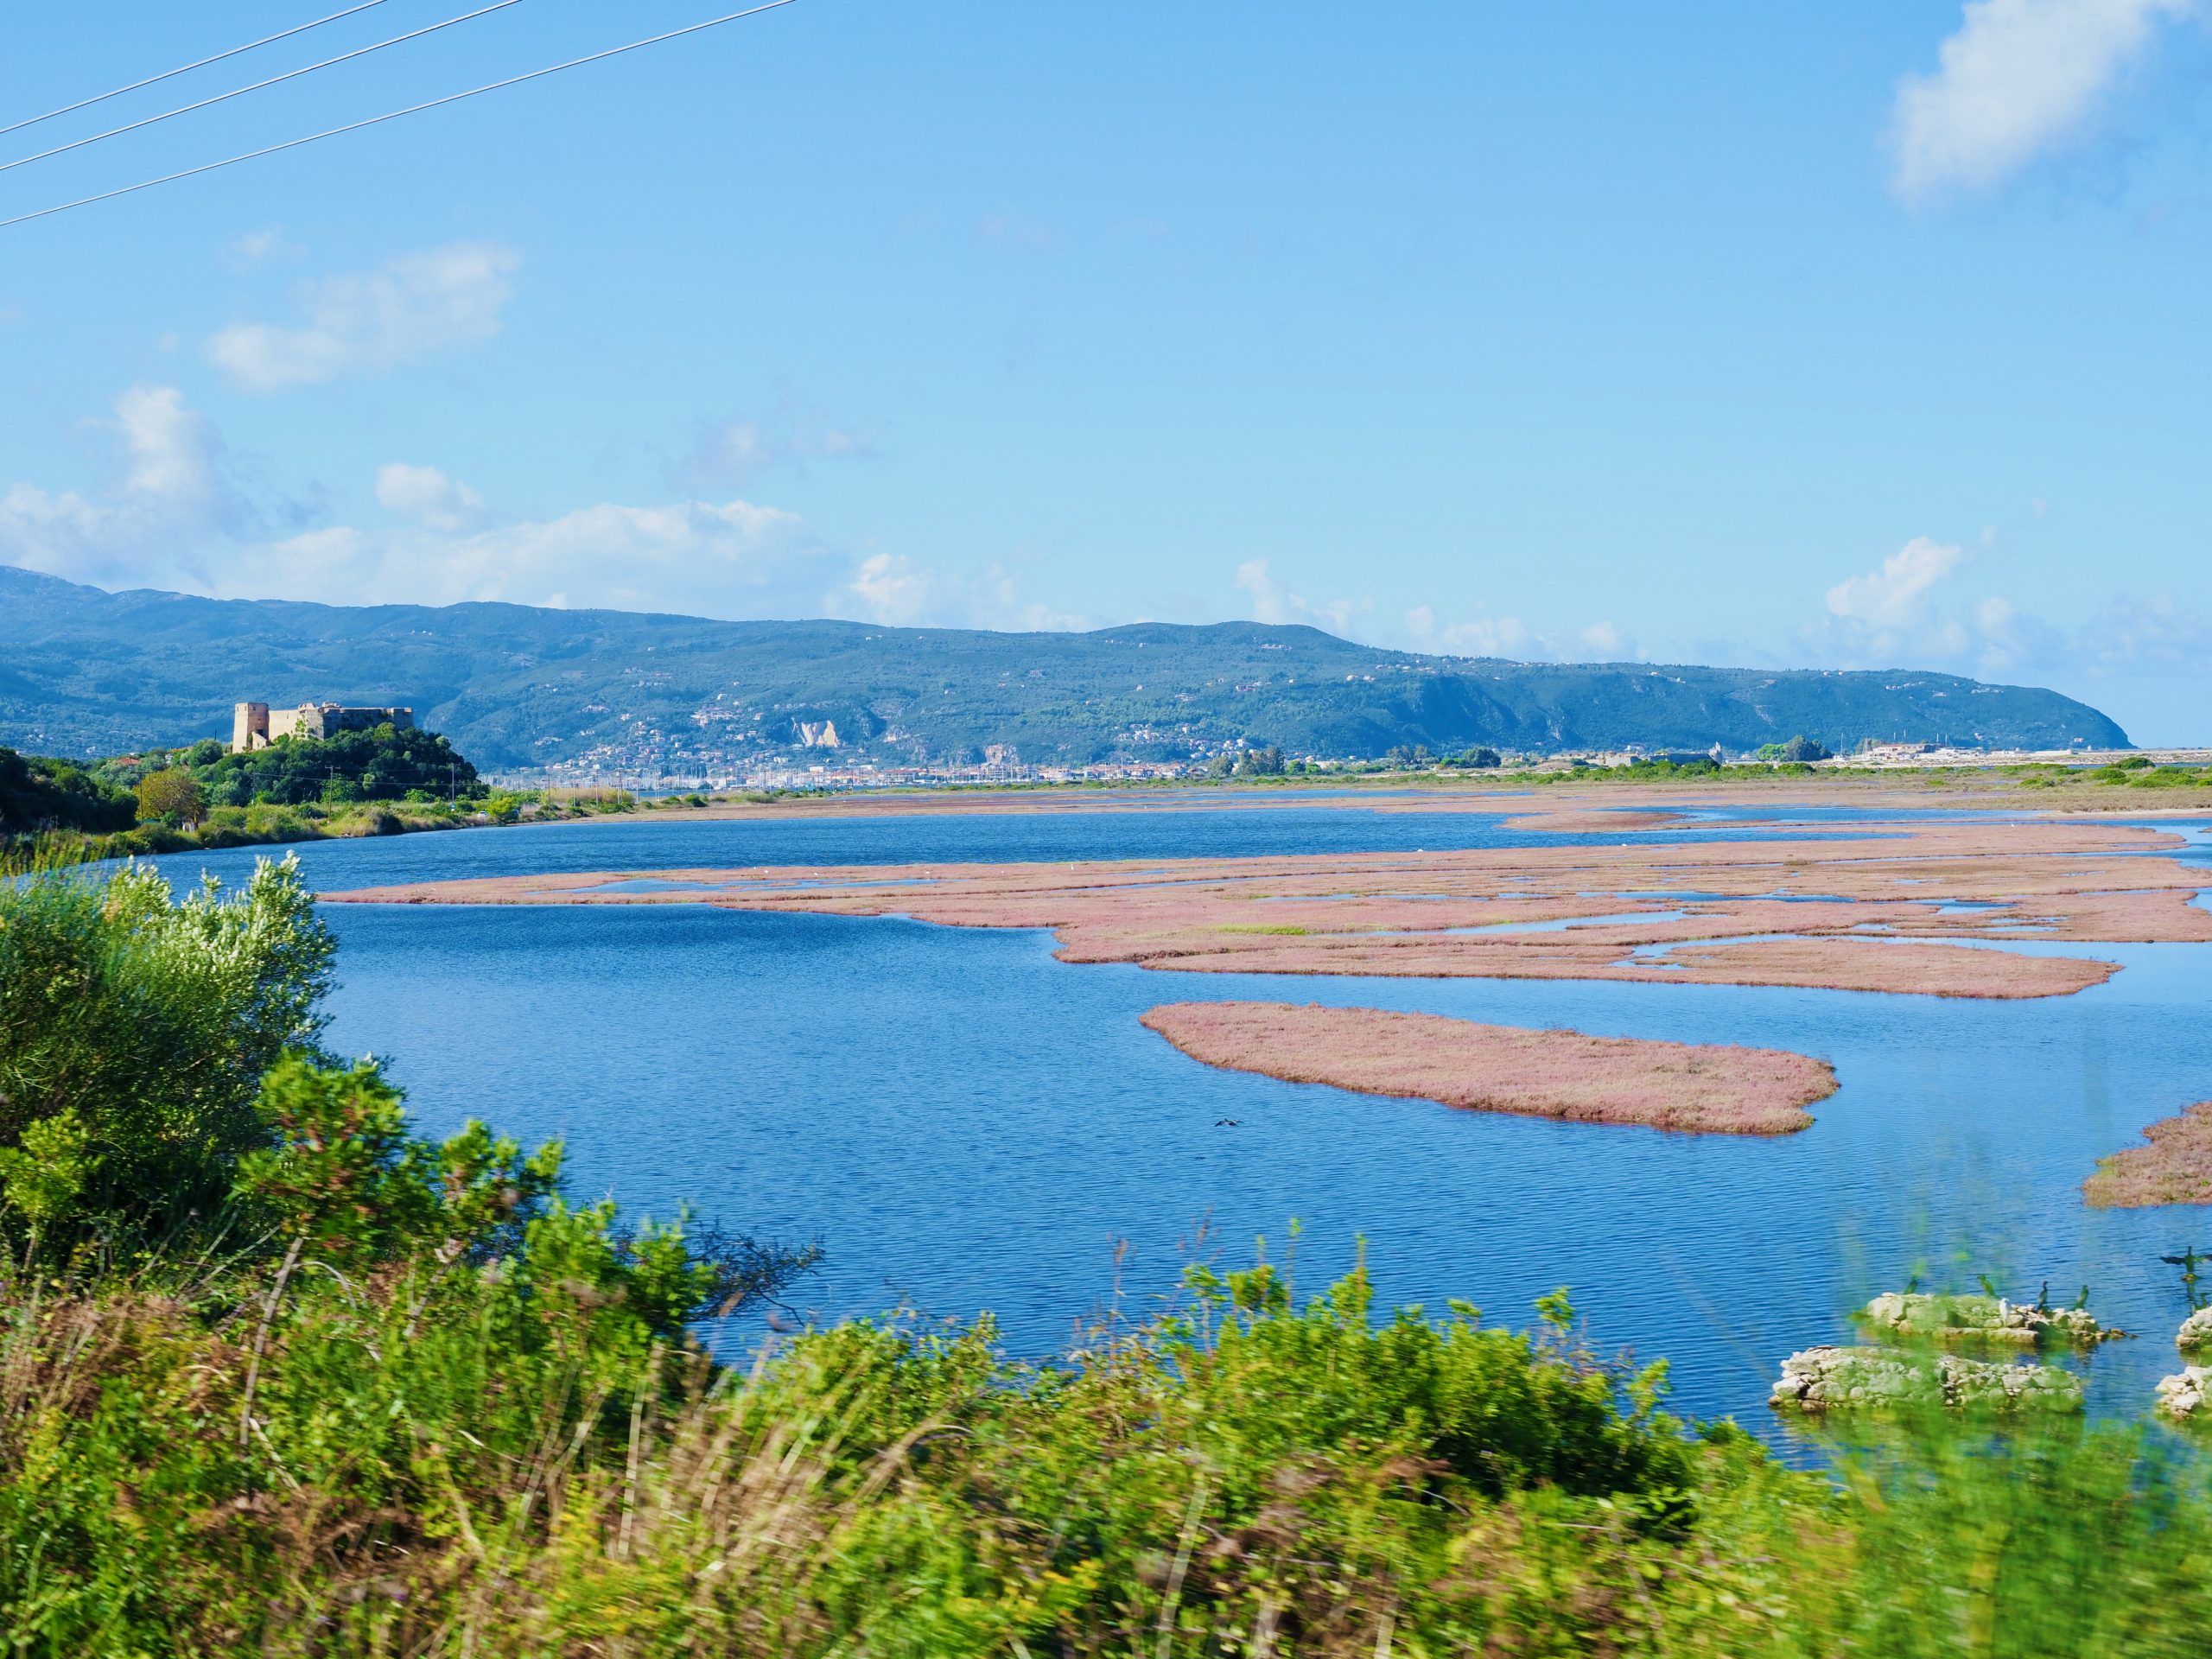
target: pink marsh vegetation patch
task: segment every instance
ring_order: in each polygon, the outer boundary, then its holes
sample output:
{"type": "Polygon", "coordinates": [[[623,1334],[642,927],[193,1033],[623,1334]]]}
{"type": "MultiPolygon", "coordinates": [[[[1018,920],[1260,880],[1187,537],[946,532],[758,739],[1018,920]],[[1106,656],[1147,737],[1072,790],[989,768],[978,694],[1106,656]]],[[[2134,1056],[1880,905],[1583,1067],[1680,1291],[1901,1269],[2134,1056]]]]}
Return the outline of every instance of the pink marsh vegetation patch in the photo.
{"type": "Polygon", "coordinates": [[[324,896],[331,901],[470,904],[708,904],[745,910],[909,918],[946,925],[1052,930],[1064,961],[1127,963],[1171,971],[1629,980],[2004,998],[2068,995],[2111,977],[2111,963],[1951,944],[1948,941],[2212,942],[2212,913],[2190,903],[2204,876],[2163,855],[2183,843],[2172,835],[2126,825],[2043,819],[1974,823],[1913,821],[1826,828],[1789,824],[1777,840],[1711,839],[1693,825],[1659,842],[1624,845],[1576,836],[1532,847],[1252,857],[679,870],[550,874],[421,884],[324,896]],[[637,876],[671,885],[639,889],[637,876]]]}
{"type": "MultiPolygon", "coordinates": [[[[2109,979],[2117,966],[2092,958],[2041,957],[1958,946],[1848,938],[1770,938],[1679,947],[1661,955],[1631,955],[1625,947],[1580,944],[1559,935],[1537,935],[1527,941],[1405,938],[1376,942],[1253,938],[1231,948],[1140,958],[1141,965],[1184,971],[1405,977],[1606,980],[1650,982],[1783,987],[2010,1000],[2072,994],[2109,979]]],[[[1078,960],[1127,960],[1070,950],[1063,953],[1078,960]]]]}
{"type": "Polygon", "coordinates": [[[2212,1204],[2212,1100],[2194,1104],[2179,1115],[2152,1123],[2144,1130],[2147,1146],[2125,1149],[2101,1160],[2096,1172],[2084,1183],[2083,1198],[2089,1206],[2101,1208],[2212,1204]]]}
{"type": "Polygon", "coordinates": [[[1503,826],[1510,830],[1568,834],[1601,834],[1610,832],[1642,832],[1682,828],[1694,822],[1682,812],[1643,809],[1601,809],[1594,810],[1573,807],[1552,807],[1509,817],[1503,826]]]}
{"type": "Polygon", "coordinates": [[[1835,1092],[1837,1080],[1827,1063],[1796,1052],[1728,1046],[1697,1046],[1491,1025],[1419,1014],[1269,1002],[1180,1002],[1151,1008],[1141,1020],[1187,1055],[1214,1066],[1381,1096],[1427,1099],[1463,1109],[1699,1133],[1780,1135],[1803,1129],[1814,1121],[1803,1108],[1835,1092]]]}

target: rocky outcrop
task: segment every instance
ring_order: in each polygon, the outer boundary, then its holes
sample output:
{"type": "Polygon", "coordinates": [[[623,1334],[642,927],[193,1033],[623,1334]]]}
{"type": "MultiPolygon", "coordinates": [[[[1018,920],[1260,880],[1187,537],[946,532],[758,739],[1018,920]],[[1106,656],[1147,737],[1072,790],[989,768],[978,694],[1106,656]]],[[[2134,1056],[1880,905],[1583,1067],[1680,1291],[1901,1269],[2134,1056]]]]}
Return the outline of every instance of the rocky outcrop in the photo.
{"type": "Polygon", "coordinates": [[[2157,1385],[2157,1409],[2164,1415],[2180,1421],[2196,1420],[2203,1413],[2209,1392],[2212,1392],[2212,1367],[2190,1364],[2180,1373],[2162,1378],[2157,1385]]]}
{"type": "MultiPolygon", "coordinates": [[[[1987,1295],[1942,1295],[1906,1292],[1885,1294],[1872,1300],[1859,1317],[1861,1323],[1886,1335],[1944,1342],[1993,1341],[2032,1345],[2059,1341],[2085,1348],[2128,1334],[2115,1328],[2106,1327],[2084,1309],[2018,1304],[1987,1295]]],[[[2212,1326],[2207,1326],[2206,1339],[2212,1342],[2212,1326]]]]}
{"type": "Polygon", "coordinates": [[[1770,1401],[1775,1406],[1809,1412],[1919,1406],[2001,1411],[2081,1409],[2084,1402],[2082,1379],[2068,1371],[2037,1365],[1976,1361],[1949,1354],[1915,1355],[1874,1348],[1823,1346],[1800,1351],[1784,1359],[1770,1401]]]}
{"type": "Polygon", "coordinates": [[[2212,1306],[2195,1311],[2183,1322],[2177,1333],[2176,1344],[2184,1354],[2212,1351],[2212,1306]]]}

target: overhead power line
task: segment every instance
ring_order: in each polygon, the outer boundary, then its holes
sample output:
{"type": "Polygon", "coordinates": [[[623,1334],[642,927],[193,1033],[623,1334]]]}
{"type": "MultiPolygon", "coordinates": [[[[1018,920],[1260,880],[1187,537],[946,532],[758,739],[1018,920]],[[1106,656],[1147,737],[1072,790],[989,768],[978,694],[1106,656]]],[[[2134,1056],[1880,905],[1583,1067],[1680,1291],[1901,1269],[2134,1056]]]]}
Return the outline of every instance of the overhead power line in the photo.
{"type": "Polygon", "coordinates": [[[537,79],[793,4],[795,0],[764,0],[763,3],[533,71],[226,158],[0,220],[0,230],[276,154],[537,79]]]}
{"type": "Polygon", "coordinates": [[[385,0],[365,0],[341,10],[120,87],[0,128],[0,137],[92,105],[290,37],[384,3],[385,0]]]}
{"type": "Polygon", "coordinates": [[[479,10],[449,18],[211,97],[0,165],[1,173],[149,126],[395,46],[519,3],[522,0],[496,0],[479,10]]]}

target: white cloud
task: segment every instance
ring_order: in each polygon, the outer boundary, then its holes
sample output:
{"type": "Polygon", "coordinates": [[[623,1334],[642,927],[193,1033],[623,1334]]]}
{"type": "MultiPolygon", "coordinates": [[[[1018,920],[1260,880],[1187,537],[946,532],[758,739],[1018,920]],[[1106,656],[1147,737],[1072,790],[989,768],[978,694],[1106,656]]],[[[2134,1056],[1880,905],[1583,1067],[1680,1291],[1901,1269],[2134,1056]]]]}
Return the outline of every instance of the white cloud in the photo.
{"type": "Polygon", "coordinates": [[[123,487],[128,494],[149,499],[200,513],[219,513],[225,507],[227,493],[220,474],[222,442],[207,417],[186,407],[177,388],[139,386],[130,389],[117,399],[115,429],[121,437],[127,465],[123,487]]]}
{"type": "Polygon", "coordinates": [[[245,270],[276,260],[301,257],[306,251],[289,238],[279,226],[271,226],[245,233],[235,239],[226,251],[226,263],[235,270],[245,270]]]}
{"type": "Polygon", "coordinates": [[[1630,642],[1623,630],[1609,620],[1601,620],[1581,630],[1578,637],[1580,643],[1599,657],[1617,659],[1625,657],[1632,651],[1630,642]]]}
{"type": "Polygon", "coordinates": [[[1602,619],[1580,630],[1568,640],[1541,633],[1517,617],[1482,614],[1451,623],[1440,622],[1433,607],[1422,605],[1404,613],[1404,641],[1415,650],[1447,655],[1533,661],[1623,660],[1634,658],[1635,645],[1618,625],[1602,619]]]}
{"type": "Polygon", "coordinates": [[[918,567],[906,556],[879,552],[864,560],[847,586],[846,594],[865,619],[893,626],[908,626],[927,613],[938,601],[934,574],[918,567]]]}
{"type": "Polygon", "coordinates": [[[1876,629],[1895,631],[1911,627],[1923,620],[1929,591],[1968,556],[1959,546],[1939,543],[1927,537],[1917,537],[1888,556],[1878,570],[1847,579],[1827,590],[1826,606],[1832,616],[1876,629]]]}
{"type": "Polygon", "coordinates": [[[868,459],[876,453],[869,441],[856,432],[825,422],[818,413],[785,397],[766,416],[702,426],[691,451],[674,471],[673,478],[685,487],[744,486],[771,469],[789,466],[803,472],[807,461],[868,459]]]}
{"type": "MultiPolygon", "coordinates": [[[[337,524],[279,539],[236,541],[203,569],[154,557],[141,579],[151,585],[226,597],[281,597],[348,605],[490,601],[738,618],[820,615],[823,594],[840,582],[849,565],[817,543],[795,515],[742,501],[687,502],[648,506],[599,503],[546,520],[522,521],[459,534],[411,528],[384,535],[337,524]]],[[[54,572],[80,580],[101,579],[80,569],[54,572]]]]}
{"type": "Polygon", "coordinates": [[[2116,79],[2148,49],[2156,25],[2191,11],[2194,0],[1968,0],[1960,29],[1942,42],[1935,74],[1907,76],[1898,86],[1895,106],[1896,188],[1907,200],[1922,200],[1952,188],[1985,188],[1999,183],[2031,162],[2079,136],[2094,118],[2116,79]]]}
{"type": "Polygon", "coordinates": [[[1013,210],[1003,210],[986,215],[979,221],[978,233],[984,241],[997,245],[1041,253],[1058,252],[1064,245],[1064,238],[1053,226],[1038,218],[1013,210]]]}
{"type": "Polygon", "coordinates": [[[375,498],[385,509],[425,529],[453,534],[471,530],[481,522],[483,501],[478,492],[433,467],[391,463],[378,468],[375,482],[375,498]]]}
{"type": "Polygon", "coordinates": [[[787,457],[787,447],[770,437],[758,423],[739,420],[706,430],[684,464],[684,472],[690,476],[745,480],[787,457]]]}
{"type": "Polygon", "coordinates": [[[1406,631],[1416,650],[1435,653],[1483,658],[1516,658],[1545,654],[1530,628],[1518,617],[1483,615],[1452,623],[1440,623],[1433,607],[1423,605],[1407,610],[1404,618],[1406,631]]]}
{"type": "Polygon", "coordinates": [[[2201,678],[2204,664],[2212,659],[2212,614],[2191,609],[2163,594],[2149,599],[2120,599],[2107,601],[2082,628],[2078,641],[2082,656],[2100,669],[2118,673],[2160,669],[2182,671],[2192,678],[2201,678]]]}
{"type": "Polygon", "coordinates": [[[1555,639],[1514,616],[1482,613],[1449,622],[1440,618],[1434,607],[1425,603],[1407,609],[1395,627],[1376,617],[1372,597],[1313,604],[1274,576],[1267,559],[1251,559],[1237,567],[1234,585],[1247,595],[1252,620],[1268,624],[1304,624],[1321,627],[1339,636],[1384,646],[1449,656],[1550,661],[1630,658],[1635,646],[1615,624],[1600,620],[1567,640],[1555,639]]]}
{"type": "Polygon", "coordinates": [[[141,586],[224,597],[282,597],[344,604],[486,601],[736,618],[842,615],[905,623],[1029,629],[1081,627],[1085,621],[1027,599],[1010,569],[995,563],[973,575],[932,571],[900,555],[878,554],[861,561],[824,544],[795,513],[741,499],[689,499],[652,505],[600,503],[543,519],[487,524],[481,495],[435,466],[392,462],[375,473],[376,499],[398,523],[382,530],[327,524],[289,535],[270,530],[270,520],[298,524],[306,515],[287,503],[258,509],[232,482],[219,432],[171,387],[136,386],[119,397],[105,427],[115,446],[115,474],[92,492],[50,491],[25,481],[0,488],[0,562],[111,588],[141,586]]]}
{"type": "Polygon", "coordinates": [[[251,529],[255,515],[228,478],[221,438],[207,417],[187,407],[175,388],[138,385],[117,397],[112,419],[99,423],[115,443],[117,471],[111,486],[91,498],[72,491],[51,492],[19,481],[0,494],[0,561],[75,580],[128,585],[175,576],[204,582],[207,555],[224,538],[251,529]]]}
{"type": "Polygon", "coordinates": [[[901,554],[877,553],[864,559],[841,591],[828,596],[826,614],[899,626],[952,626],[1030,632],[1075,630],[1090,626],[1087,620],[1024,598],[1014,573],[995,563],[974,577],[931,569],[901,554]]]}
{"type": "Polygon", "coordinates": [[[1351,636],[1360,620],[1373,610],[1373,598],[1338,599],[1314,605],[1291,591],[1271,574],[1268,560],[1257,557],[1238,565],[1234,580],[1235,587],[1249,596],[1251,620],[1271,625],[1300,624],[1319,627],[1341,636],[1351,636]]]}
{"type": "Polygon", "coordinates": [[[499,333],[519,260],[513,251],[492,244],[464,243],[395,257],[375,270],[325,278],[302,289],[303,325],[240,323],[224,329],[207,341],[207,356],[239,386],[259,393],[326,382],[349,370],[386,371],[453,346],[486,339],[499,333]]]}
{"type": "Polygon", "coordinates": [[[1827,591],[1823,618],[1800,631],[1798,652],[1789,662],[1847,668],[1916,668],[1964,673],[1984,678],[2051,678],[2078,669],[2083,661],[2078,638],[2021,610],[2007,597],[1992,593],[1945,603],[1945,583],[1973,557],[1961,547],[1920,537],[1907,543],[1873,571],[1848,579],[1827,591]]]}
{"type": "Polygon", "coordinates": [[[383,575],[423,603],[478,598],[542,605],[558,594],[569,607],[676,612],[718,617],[818,614],[818,595],[842,567],[790,512],[741,500],[639,506],[601,503],[548,520],[512,524],[455,537],[422,537],[387,547],[383,575]]]}

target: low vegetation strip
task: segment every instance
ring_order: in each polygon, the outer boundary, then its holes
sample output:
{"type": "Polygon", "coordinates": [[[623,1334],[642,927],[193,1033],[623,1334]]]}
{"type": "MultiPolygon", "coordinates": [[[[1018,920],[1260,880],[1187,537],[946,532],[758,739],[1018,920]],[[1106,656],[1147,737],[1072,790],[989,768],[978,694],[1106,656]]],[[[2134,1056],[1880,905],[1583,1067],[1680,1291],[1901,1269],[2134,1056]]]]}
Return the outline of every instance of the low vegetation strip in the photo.
{"type": "Polygon", "coordinates": [[[1731,1046],[1700,1046],[1499,1026],[1418,1014],[1268,1002],[1181,1002],[1154,1007],[1141,1020],[1185,1054],[1211,1065],[1382,1096],[1424,1098],[1470,1109],[1703,1133],[1779,1135],[1803,1129],[1814,1122],[1803,1108],[1835,1092],[1835,1075],[1827,1063],[1795,1052],[1731,1046]]]}
{"type": "Polygon", "coordinates": [[[2212,1101],[2196,1103],[2180,1114],[2151,1124],[2144,1131],[2147,1145],[2122,1150],[2103,1160],[2084,1185],[2083,1198],[2091,1207],[2111,1208],[2212,1204],[2212,1101]]]}

